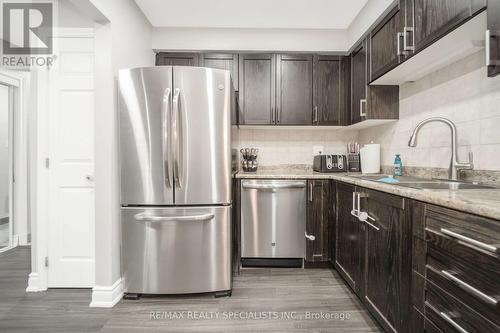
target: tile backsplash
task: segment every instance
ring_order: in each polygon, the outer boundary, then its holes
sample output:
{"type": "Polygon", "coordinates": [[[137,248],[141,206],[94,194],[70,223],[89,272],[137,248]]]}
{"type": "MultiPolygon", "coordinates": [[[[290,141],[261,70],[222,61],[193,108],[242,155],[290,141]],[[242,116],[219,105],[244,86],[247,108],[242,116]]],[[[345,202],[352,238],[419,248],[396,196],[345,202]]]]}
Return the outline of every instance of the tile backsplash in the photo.
{"type": "Polygon", "coordinates": [[[295,128],[291,129],[283,128],[253,129],[241,128],[239,133],[240,147],[252,147],[259,148],[259,155],[258,159],[260,164],[265,166],[291,164],[312,164],[314,146],[323,146],[323,152],[327,154],[346,154],[346,144],[351,141],[358,141],[358,132],[350,130],[334,128],[330,129],[300,129],[295,128]]]}
{"type": "Polygon", "coordinates": [[[448,168],[451,152],[450,130],[445,124],[431,123],[422,127],[418,137],[418,147],[408,148],[408,141],[415,126],[421,121],[430,117],[445,117],[456,123],[458,135],[458,161],[467,161],[469,151],[473,151],[475,170],[500,170],[500,77],[488,78],[484,61],[484,52],[481,51],[458,61],[415,82],[400,85],[400,120],[394,123],[359,131],[359,139],[362,144],[372,140],[381,144],[381,165],[392,165],[395,153],[400,153],[404,165],[437,168],[448,168]]]}

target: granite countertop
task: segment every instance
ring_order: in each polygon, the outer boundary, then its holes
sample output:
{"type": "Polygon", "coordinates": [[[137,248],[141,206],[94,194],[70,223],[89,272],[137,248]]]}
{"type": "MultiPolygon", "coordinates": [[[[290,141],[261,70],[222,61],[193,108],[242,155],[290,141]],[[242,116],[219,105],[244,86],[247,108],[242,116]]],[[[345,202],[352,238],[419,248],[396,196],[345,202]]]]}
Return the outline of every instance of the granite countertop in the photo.
{"type": "Polygon", "coordinates": [[[388,184],[368,180],[360,179],[361,173],[321,173],[315,172],[309,167],[284,166],[282,167],[264,167],[253,173],[238,172],[234,177],[242,179],[332,179],[371,189],[389,193],[445,207],[490,218],[500,220],[500,189],[486,189],[460,190],[456,191],[448,190],[423,190],[388,184]]]}

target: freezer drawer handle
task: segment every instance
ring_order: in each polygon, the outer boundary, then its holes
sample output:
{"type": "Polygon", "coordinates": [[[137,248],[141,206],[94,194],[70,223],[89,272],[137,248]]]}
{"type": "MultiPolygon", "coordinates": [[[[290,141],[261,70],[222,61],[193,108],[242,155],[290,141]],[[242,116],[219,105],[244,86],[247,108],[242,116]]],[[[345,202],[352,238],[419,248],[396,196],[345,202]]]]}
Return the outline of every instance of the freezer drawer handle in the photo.
{"type": "Polygon", "coordinates": [[[305,183],[301,182],[296,182],[298,183],[275,184],[255,184],[243,183],[242,186],[245,189],[266,189],[270,190],[275,189],[296,188],[303,188],[306,186],[305,183]]]}
{"type": "Polygon", "coordinates": [[[139,213],[134,216],[134,220],[142,222],[171,222],[194,221],[200,221],[198,222],[207,221],[212,219],[216,216],[211,213],[202,214],[198,215],[193,215],[171,216],[161,216],[151,215],[144,213],[139,213]]]}

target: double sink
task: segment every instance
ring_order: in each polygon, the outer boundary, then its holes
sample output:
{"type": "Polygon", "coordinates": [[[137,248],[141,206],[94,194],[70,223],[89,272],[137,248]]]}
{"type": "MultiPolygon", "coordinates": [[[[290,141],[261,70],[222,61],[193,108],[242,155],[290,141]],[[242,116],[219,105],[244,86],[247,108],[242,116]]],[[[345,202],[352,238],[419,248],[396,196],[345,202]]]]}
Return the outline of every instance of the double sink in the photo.
{"type": "Polygon", "coordinates": [[[386,175],[381,175],[349,175],[352,177],[375,182],[391,184],[392,185],[423,190],[468,190],[477,189],[486,190],[490,189],[494,190],[498,188],[492,186],[470,182],[457,181],[444,179],[427,179],[412,177],[396,177],[397,182],[392,182],[388,183],[379,180],[390,176],[386,175]]]}

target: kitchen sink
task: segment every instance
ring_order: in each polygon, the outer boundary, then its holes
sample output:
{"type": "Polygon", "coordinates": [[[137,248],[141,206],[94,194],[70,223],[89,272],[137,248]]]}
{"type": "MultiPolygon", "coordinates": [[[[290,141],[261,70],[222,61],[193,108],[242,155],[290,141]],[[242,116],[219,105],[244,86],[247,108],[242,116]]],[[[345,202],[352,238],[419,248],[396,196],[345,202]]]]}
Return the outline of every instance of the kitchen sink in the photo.
{"type": "MultiPolygon", "coordinates": [[[[399,181],[396,183],[392,183],[392,185],[411,188],[425,190],[460,190],[483,189],[497,189],[496,187],[480,184],[468,182],[455,181],[438,179],[432,179],[432,180],[421,178],[404,176],[395,178],[399,181]]],[[[357,178],[370,181],[379,182],[379,179],[389,177],[388,175],[380,174],[374,175],[351,175],[351,177],[357,178]]]]}
{"type": "Polygon", "coordinates": [[[406,187],[425,190],[458,190],[479,189],[497,189],[491,186],[471,183],[455,182],[431,181],[433,182],[402,182],[395,185],[406,187]]]}

